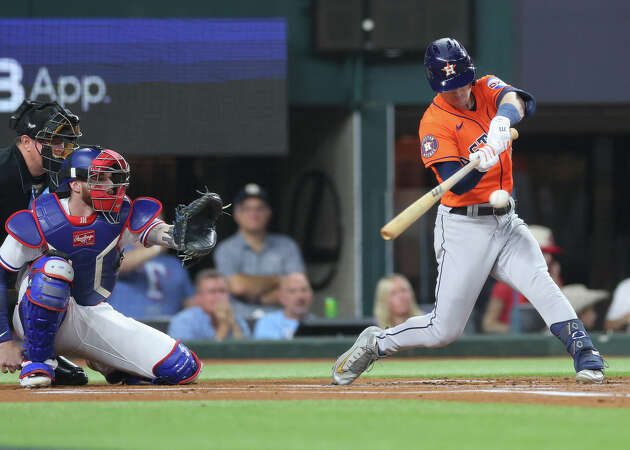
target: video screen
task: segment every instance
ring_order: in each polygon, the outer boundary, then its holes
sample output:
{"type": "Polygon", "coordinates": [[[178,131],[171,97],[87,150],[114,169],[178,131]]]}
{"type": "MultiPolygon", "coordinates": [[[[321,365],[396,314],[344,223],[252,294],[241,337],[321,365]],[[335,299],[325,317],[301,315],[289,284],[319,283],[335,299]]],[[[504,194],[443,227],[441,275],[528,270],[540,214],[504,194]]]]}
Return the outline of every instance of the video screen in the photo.
{"type": "Polygon", "coordinates": [[[10,145],[16,133],[8,128],[8,118],[25,98],[40,101],[56,101],[70,109],[81,118],[82,144],[96,144],[115,149],[125,154],[160,156],[279,155],[287,153],[286,20],[281,18],[253,18],[249,19],[0,19],[0,145],[10,145]]]}

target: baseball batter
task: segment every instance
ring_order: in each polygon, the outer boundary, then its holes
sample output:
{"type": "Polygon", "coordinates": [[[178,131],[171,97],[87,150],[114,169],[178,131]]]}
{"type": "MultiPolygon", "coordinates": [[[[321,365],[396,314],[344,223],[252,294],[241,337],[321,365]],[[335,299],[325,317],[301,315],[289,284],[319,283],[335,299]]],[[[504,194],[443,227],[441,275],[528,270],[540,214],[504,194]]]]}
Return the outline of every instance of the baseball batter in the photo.
{"type": "MultiPolygon", "coordinates": [[[[56,353],[61,352],[85,358],[90,366],[102,372],[109,382],[180,384],[194,381],[201,370],[201,362],[186,346],[163,333],[117,312],[106,301],[115,284],[123,247],[138,242],[147,245],[160,245],[188,252],[187,246],[177,244],[182,233],[181,224],[168,225],[158,218],[162,205],[153,198],[143,197],[130,201],[125,195],[129,180],[129,166],[125,159],[113,150],[90,147],[77,150],[64,160],[56,193],[43,195],[33,202],[32,210],[20,210],[7,219],[6,228],[9,234],[0,248],[0,266],[9,271],[20,271],[19,302],[12,317],[15,331],[24,341],[24,357],[19,383],[26,388],[50,386],[55,377],[56,353]]],[[[214,226],[206,227],[212,248],[216,242],[214,226]]]]}
{"type": "Polygon", "coordinates": [[[442,38],[428,45],[424,61],[428,82],[437,94],[424,114],[419,129],[421,158],[426,167],[431,168],[440,182],[449,177],[465,164],[479,158],[479,165],[442,197],[437,214],[434,232],[434,245],[438,266],[434,310],[426,315],[414,317],[399,325],[385,330],[373,326],[364,330],[350,349],[338,358],[333,368],[333,384],[350,384],[377,359],[410,347],[439,347],[449,344],[461,335],[481,289],[489,275],[513,287],[527,297],[540,314],[553,334],[561,340],[573,358],[577,382],[601,383],[604,378],[604,362],[569,302],[551,278],[539,246],[526,225],[515,212],[513,199],[503,208],[495,209],[488,203],[490,194],[499,188],[511,193],[513,187],[510,128],[535,111],[535,101],[531,94],[508,85],[496,76],[487,75],[475,80],[476,70],[465,48],[454,38],[442,38]]]}

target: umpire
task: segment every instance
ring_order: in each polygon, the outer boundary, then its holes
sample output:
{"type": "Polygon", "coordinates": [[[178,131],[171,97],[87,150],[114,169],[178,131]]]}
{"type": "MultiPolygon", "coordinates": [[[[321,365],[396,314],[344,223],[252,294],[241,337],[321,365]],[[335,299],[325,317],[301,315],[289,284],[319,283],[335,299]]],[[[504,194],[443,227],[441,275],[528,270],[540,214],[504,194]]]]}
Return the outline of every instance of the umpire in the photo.
{"type": "MultiPolygon", "coordinates": [[[[43,103],[25,100],[9,119],[9,127],[18,133],[13,145],[0,150],[0,244],[6,238],[5,223],[9,216],[15,212],[29,207],[30,202],[47,188],[53,190],[56,185],[56,174],[66,156],[78,147],[78,139],[81,135],[78,117],[69,110],[56,103],[43,103]]],[[[12,372],[20,368],[22,360],[22,349],[20,343],[13,340],[10,328],[12,311],[15,306],[15,295],[7,296],[7,286],[15,284],[15,277],[0,267],[0,369],[6,373],[7,369],[12,372]]],[[[57,356],[58,367],[55,371],[55,385],[85,385],[88,380],[83,369],[61,356],[57,356]]]]}

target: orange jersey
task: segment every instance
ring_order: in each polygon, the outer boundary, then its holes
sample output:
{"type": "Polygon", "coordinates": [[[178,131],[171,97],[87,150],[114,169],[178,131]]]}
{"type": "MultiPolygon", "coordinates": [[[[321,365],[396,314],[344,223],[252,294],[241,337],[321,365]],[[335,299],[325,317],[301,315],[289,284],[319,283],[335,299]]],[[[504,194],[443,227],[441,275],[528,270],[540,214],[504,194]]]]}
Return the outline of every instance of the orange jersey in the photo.
{"type": "MultiPolygon", "coordinates": [[[[488,129],[491,121],[497,113],[497,99],[504,88],[509,86],[493,75],[486,75],[475,82],[471,89],[476,102],[476,107],[474,111],[454,109],[438,94],[425,112],[419,126],[420,152],[425,167],[432,168],[439,182],[443,182],[433,164],[440,162],[449,161],[467,162],[471,153],[480,145],[486,142],[488,129]]],[[[511,151],[511,146],[500,155],[500,161],[486,172],[475,187],[461,196],[449,191],[442,196],[441,203],[452,207],[483,203],[487,203],[492,192],[500,188],[511,193],[513,185],[511,151]]]]}

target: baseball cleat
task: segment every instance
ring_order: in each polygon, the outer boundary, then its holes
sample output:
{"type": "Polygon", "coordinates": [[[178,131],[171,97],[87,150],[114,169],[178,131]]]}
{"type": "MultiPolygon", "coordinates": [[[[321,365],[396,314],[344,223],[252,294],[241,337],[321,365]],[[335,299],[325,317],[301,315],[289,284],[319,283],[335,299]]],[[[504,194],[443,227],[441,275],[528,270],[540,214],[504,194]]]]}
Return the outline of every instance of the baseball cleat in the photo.
{"type": "Polygon", "coordinates": [[[605,378],[605,376],[602,370],[597,370],[585,369],[576,373],[576,380],[578,383],[595,384],[599,384],[603,382],[605,378]]]}
{"type": "Polygon", "coordinates": [[[54,371],[57,366],[56,360],[49,359],[44,362],[22,361],[22,369],[19,377],[21,386],[27,388],[31,388],[50,387],[54,378],[54,371]]]}
{"type": "Polygon", "coordinates": [[[377,335],[383,330],[380,327],[372,326],[367,328],[360,334],[351,348],[340,356],[334,364],[332,374],[333,384],[342,385],[349,385],[374,363],[378,358],[378,348],[376,340],[377,335]]]}

